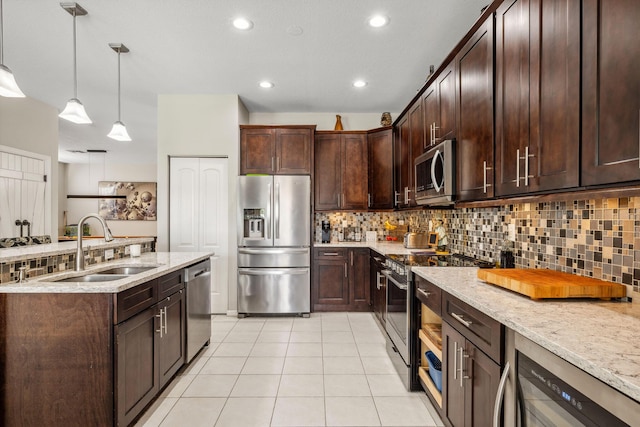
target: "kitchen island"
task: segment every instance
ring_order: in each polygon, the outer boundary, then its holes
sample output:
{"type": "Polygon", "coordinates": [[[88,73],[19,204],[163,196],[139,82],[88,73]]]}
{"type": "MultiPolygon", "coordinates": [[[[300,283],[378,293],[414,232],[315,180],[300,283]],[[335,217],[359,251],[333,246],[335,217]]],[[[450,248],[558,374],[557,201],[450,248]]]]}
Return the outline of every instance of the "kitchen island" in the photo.
{"type": "MultiPolygon", "coordinates": [[[[414,273],[448,293],[499,322],[503,325],[542,347],[635,401],[640,402],[640,353],[637,348],[640,341],[640,306],[636,303],[593,300],[550,300],[534,301],[521,295],[489,284],[477,279],[477,268],[463,267],[436,268],[423,267],[413,269],[414,273]]],[[[636,419],[640,419],[640,403],[637,408],[638,413],[636,419]]]]}
{"type": "Polygon", "coordinates": [[[0,397],[3,409],[0,424],[4,426],[87,426],[128,425],[160,391],[183,365],[185,358],[185,325],[184,268],[211,257],[211,253],[159,253],[149,252],[135,258],[124,258],[92,265],[81,272],[65,271],[29,279],[24,283],[0,283],[0,370],[1,372],[0,397]],[[72,280],[80,275],[92,274],[116,267],[148,267],[144,271],[111,281],[86,283],[72,280]],[[55,282],[64,279],[72,281],[55,282]]]}

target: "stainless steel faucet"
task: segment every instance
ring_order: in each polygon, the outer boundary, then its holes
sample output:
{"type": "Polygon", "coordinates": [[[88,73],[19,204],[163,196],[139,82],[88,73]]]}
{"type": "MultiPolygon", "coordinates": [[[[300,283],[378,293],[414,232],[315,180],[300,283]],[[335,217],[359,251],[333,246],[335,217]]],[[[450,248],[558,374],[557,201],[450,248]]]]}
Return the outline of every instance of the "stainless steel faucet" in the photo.
{"type": "Polygon", "coordinates": [[[92,217],[98,219],[103,227],[104,235],[104,240],[107,242],[111,241],[114,239],[112,234],[104,219],[99,216],[100,215],[94,213],[90,213],[79,220],[77,227],[77,240],[76,263],[75,270],[80,271],[84,270],[83,240],[83,226],[87,219],[92,217]]]}

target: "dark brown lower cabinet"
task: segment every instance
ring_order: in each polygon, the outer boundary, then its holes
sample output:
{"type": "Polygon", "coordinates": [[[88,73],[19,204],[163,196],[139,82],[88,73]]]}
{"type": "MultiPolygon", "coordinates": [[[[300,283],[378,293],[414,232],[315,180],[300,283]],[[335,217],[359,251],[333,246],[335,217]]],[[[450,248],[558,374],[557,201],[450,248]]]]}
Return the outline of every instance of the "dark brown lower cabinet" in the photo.
{"type": "Polygon", "coordinates": [[[453,427],[472,426],[482,427],[491,425],[492,421],[494,402],[500,379],[501,370],[500,366],[460,333],[446,322],[442,322],[444,371],[445,375],[443,386],[443,408],[445,415],[453,427]]]}
{"type": "Polygon", "coordinates": [[[0,294],[0,405],[0,426],[36,426],[61,427],[76,426],[125,426],[130,424],[184,364],[185,348],[185,302],[181,270],[115,294],[104,293],[0,294]],[[171,289],[175,293],[160,298],[171,289]]]}
{"type": "Polygon", "coordinates": [[[116,379],[117,413],[117,426],[128,426],[142,410],[156,395],[161,388],[168,382],[184,363],[185,357],[185,301],[182,289],[174,294],[131,318],[115,326],[116,379]]]}
{"type": "Polygon", "coordinates": [[[314,253],[312,288],[312,299],[313,311],[370,311],[369,264],[369,248],[315,248],[314,253]]]}

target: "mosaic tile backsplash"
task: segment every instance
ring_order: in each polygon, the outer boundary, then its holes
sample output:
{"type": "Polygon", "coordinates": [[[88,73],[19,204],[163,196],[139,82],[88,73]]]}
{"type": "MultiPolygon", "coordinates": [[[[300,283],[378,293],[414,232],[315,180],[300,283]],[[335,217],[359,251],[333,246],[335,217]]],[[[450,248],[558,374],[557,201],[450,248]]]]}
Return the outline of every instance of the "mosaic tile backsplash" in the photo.
{"type": "Polygon", "coordinates": [[[449,251],[468,255],[490,261],[499,261],[501,249],[513,250],[516,268],[545,268],[631,285],[634,292],[640,292],[640,197],[515,204],[489,208],[466,208],[446,210],[434,210],[424,209],[398,212],[354,213],[345,212],[315,213],[315,241],[320,242],[322,220],[329,220],[332,228],[332,241],[337,241],[344,225],[362,230],[361,235],[366,231],[377,231],[379,240],[384,240],[388,232],[383,228],[385,220],[397,224],[402,220],[412,229],[429,230],[430,220],[432,228],[437,221],[441,221],[447,231],[449,251]],[[509,240],[509,227],[513,230],[514,240],[509,240]]]}
{"type": "MultiPolygon", "coordinates": [[[[55,273],[74,269],[76,256],[75,251],[72,253],[26,259],[21,261],[0,263],[0,283],[8,283],[16,281],[19,276],[19,271],[20,267],[26,267],[26,277],[27,279],[43,275],[55,273]]],[[[84,250],[87,257],[84,262],[87,266],[105,262],[104,254],[105,248],[84,250]]],[[[114,249],[114,256],[111,260],[115,260],[129,257],[129,254],[125,254],[125,250],[128,245],[123,245],[109,249],[114,249]]],[[[155,242],[145,242],[141,244],[141,253],[155,251],[155,242]]]]}

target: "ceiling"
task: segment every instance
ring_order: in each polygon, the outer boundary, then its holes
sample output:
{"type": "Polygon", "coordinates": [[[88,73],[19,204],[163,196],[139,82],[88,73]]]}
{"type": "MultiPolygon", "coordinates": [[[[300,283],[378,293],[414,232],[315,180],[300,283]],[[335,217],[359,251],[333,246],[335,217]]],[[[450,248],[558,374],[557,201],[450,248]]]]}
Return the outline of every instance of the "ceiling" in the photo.
{"type": "MultiPolygon", "coordinates": [[[[156,162],[157,94],[238,94],[249,112],[380,113],[384,111],[400,112],[424,83],[431,63],[438,66],[480,15],[480,10],[491,0],[108,0],[82,0],[78,2],[89,14],[77,18],[78,95],[94,124],[81,126],[60,119],[59,161],[88,163],[87,154],[73,154],[68,150],[106,149],[108,162],[135,163],[152,163],[156,162]],[[108,43],[123,43],[131,52],[121,56],[122,95],[122,120],[127,126],[133,142],[117,142],[105,137],[117,117],[117,56],[108,43]],[[389,16],[390,24],[381,28],[371,28],[366,21],[377,12],[389,16]],[[239,31],[231,23],[237,16],[244,16],[254,23],[251,31],[239,31]],[[270,89],[259,88],[258,83],[266,78],[276,85],[270,89]],[[354,79],[365,79],[367,86],[359,89],[352,86],[354,79]]],[[[73,94],[72,16],[54,0],[4,0],[4,64],[12,70],[23,93],[61,110],[73,94]]]]}

